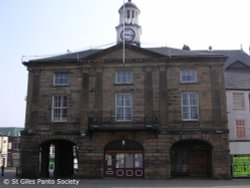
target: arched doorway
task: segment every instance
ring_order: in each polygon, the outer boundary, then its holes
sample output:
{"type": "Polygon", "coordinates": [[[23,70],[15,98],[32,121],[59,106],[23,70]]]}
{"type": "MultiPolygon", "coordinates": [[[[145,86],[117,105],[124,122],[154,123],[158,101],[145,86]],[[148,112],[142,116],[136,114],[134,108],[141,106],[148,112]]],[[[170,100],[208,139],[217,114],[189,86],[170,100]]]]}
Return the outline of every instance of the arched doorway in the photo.
{"type": "Polygon", "coordinates": [[[40,173],[42,177],[70,177],[77,174],[78,170],[78,150],[77,146],[73,143],[69,141],[65,140],[50,140],[40,145],[39,159],[40,167],[40,173]]]}
{"type": "Polygon", "coordinates": [[[128,178],[129,177],[133,178],[138,177],[143,177],[144,175],[144,165],[143,146],[139,143],[135,141],[127,140],[118,140],[108,143],[104,148],[104,176],[107,177],[120,177],[120,178],[124,177],[128,178]]]}
{"type": "Polygon", "coordinates": [[[183,140],[174,144],[171,148],[171,176],[173,177],[177,176],[196,177],[211,177],[212,173],[212,146],[206,142],[198,140],[183,140]]]}

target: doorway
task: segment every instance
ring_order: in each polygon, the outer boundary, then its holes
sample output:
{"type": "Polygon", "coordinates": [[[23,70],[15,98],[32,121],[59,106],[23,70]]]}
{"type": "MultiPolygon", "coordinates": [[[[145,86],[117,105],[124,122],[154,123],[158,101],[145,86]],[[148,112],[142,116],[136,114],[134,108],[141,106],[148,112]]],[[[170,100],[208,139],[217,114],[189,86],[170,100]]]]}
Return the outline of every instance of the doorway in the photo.
{"type": "Polygon", "coordinates": [[[174,177],[178,176],[193,177],[211,177],[212,173],[212,146],[209,144],[203,141],[195,140],[183,140],[185,141],[180,141],[174,144],[171,148],[171,176],[174,177]]]}
{"type": "Polygon", "coordinates": [[[105,177],[132,178],[139,178],[144,177],[144,165],[143,146],[139,143],[134,141],[128,140],[118,140],[109,143],[105,146],[104,151],[104,175],[105,177]]]}
{"type": "Polygon", "coordinates": [[[73,143],[69,141],[65,140],[52,140],[44,143],[40,145],[39,160],[40,173],[42,177],[70,177],[76,175],[77,175],[78,169],[78,150],[77,146],[73,143]]]}

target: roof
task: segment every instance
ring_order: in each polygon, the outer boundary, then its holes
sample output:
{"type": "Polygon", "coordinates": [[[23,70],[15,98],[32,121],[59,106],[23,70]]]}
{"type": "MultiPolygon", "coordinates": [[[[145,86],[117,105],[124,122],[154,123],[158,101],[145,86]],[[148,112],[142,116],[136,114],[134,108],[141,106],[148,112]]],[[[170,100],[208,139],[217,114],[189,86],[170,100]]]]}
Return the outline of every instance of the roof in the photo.
{"type": "Polygon", "coordinates": [[[3,135],[14,136],[20,136],[20,131],[24,130],[24,128],[18,127],[0,127],[0,133],[5,134],[3,135]]]}
{"type": "MultiPolygon", "coordinates": [[[[144,48],[132,45],[126,44],[126,48],[128,48],[139,51],[151,54],[155,57],[164,58],[181,58],[200,57],[204,58],[213,57],[222,57],[226,58],[223,54],[212,52],[214,53],[212,53],[208,51],[192,51],[166,47],[145,48],[144,48]]],[[[96,56],[100,55],[101,53],[105,53],[105,51],[107,51],[111,50],[115,48],[122,48],[123,45],[120,43],[113,46],[103,49],[91,49],[83,51],[71,53],[67,53],[62,55],[56,56],[40,59],[31,60],[27,62],[23,62],[25,66],[26,65],[30,64],[28,63],[44,62],[67,61],[65,62],[75,61],[75,62],[80,60],[82,61],[86,60],[90,60],[96,56]]]]}
{"type": "Polygon", "coordinates": [[[193,56],[200,57],[204,57],[221,56],[225,56],[219,53],[210,53],[207,51],[197,51],[185,50],[173,48],[165,47],[156,47],[154,48],[145,48],[147,49],[154,52],[170,57],[176,56],[180,56],[185,57],[183,56],[189,57],[193,56]]]}
{"type": "Polygon", "coordinates": [[[219,53],[224,55],[228,57],[224,64],[225,70],[225,85],[226,89],[241,90],[249,90],[250,88],[250,56],[242,50],[217,50],[210,52],[213,53],[219,53]]]}
{"type": "Polygon", "coordinates": [[[239,62],[249,67],[250,67],[250,56],[242,50],[212,50],[214,51],[202,50],[204,51],[200,50],[202,51],[196,51],[199,52],[205,52],[213,54],[221,54],[229,58],[225,61],[225,68],[227,68],[231,66],[236,63],[240,63],[239,62]]]}
{"type": "Polygon", "coordinates": [[[51,61],[69,61],[83,59],[100,51],[102,50],[93,49],[89,49],[89,50],[77,52],[71,53],[61,54],[63,55],[54,56],[46,58],[31,60],[31,62],[36,61],[42,62],[43,60],[44,62],[51,61]]]}
{"type": "MultiPolygon", "coordinates": [[[[139,8],[133,3],[132,4],[131,0],[129,0],[126,4],[125,2],[125,6],[124,4],[125,8],[132,8],[136,9],[140,12],[139,8]]],[[[120,13],[123,9],[124,8],[123,5],[122,5],[119,10],[120,13]]]]}

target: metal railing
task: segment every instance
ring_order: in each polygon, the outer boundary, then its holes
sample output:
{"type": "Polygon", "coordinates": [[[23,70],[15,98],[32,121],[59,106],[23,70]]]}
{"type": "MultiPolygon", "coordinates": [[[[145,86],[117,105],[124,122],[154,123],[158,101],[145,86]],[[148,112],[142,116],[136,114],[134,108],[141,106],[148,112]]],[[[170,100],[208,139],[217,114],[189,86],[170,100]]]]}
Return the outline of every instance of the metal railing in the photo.
{"type": "Polygon", "coordinates": [[[104,130],[110,131],[115,130],[156,130],[158,126],[157,127],[158,122],[158,118],[154,117],[132,117],[131,119],[127,120],[120,120],[115,117],[111,116],[113,117],[90,117],[89,120],[89,125],[88,129],[91,131],[104,130]]]}
{"type": "Polygon", "coordinates": [[[157,124],[158,122],[158,118],[156,117],[133,117],[125,119],[118,119],[117,117],[111,116],[113,117],[90,117],[89,119],[89,123],[92,124],[92,123],[99,124],[157,124]]]}

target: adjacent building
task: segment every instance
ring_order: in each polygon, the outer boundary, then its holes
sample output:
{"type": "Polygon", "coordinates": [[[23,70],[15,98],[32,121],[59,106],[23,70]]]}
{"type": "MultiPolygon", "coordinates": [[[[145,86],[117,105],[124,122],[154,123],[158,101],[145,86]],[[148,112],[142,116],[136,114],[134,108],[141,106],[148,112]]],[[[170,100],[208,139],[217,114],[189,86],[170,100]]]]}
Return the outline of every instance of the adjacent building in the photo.
{"type": "Polygon", "coordinates": [[[2,166],[7,167],[8,161],[8,137],[4,134],[0,132],[0,166],[2,166]]]}
{"type": "Polygon", "coordinates": [[[0,127],[0,132],[2,132],[4,134],[8,136],[15,137],[20,137],[21,134],[19,133],[25,128],[19,127],[0,127]]]}
{"type": "MultiPolygon", "coordinates": [[[[5,142],[6,146],[4,156],[5,163],[5,167],[19,167],[20,155],[20,150],[19,152],[20,146],[20,132],[25,128],[15,127],[0,127],[0,132],[6,137],[5,142]]],[[[1,167],[1,163],[0,165],[1,167]]]]}
{"type": "Polygon", "coordinates": [[[96,178],[111,177],[122,178],[169,179],[177,176],[194,177],[208,177],[220,179],[230,179],[230,163],[227,118],[224,77],[224,63],[226,56],[219,53],[199,52],[176,49],[166,47],[152,48],[143,48],[140,44],[140,38],[141,28],[138,21],[140,11],[136,5],[129,0],[126,4],[119,9],[120,21],[117,27],[117,45],[104,49],[94,49],[42,59],[32,60],[22,63],[27,67],[29,74],[25,130],[21,134],[21,176],[26,177],[67,177],[78,176],[84,178],[96,178]]]}
{"type": "Polygon", "coordinates": [[[233,177],[250,177],[250,56],[241,50],[219,51],[229,57],[225,63],[225,80],[227,101],[228,119],[228,123],[230,131],[229,137],[230,139],[230,153],[232,157],[232,173],[233,177]]]}

